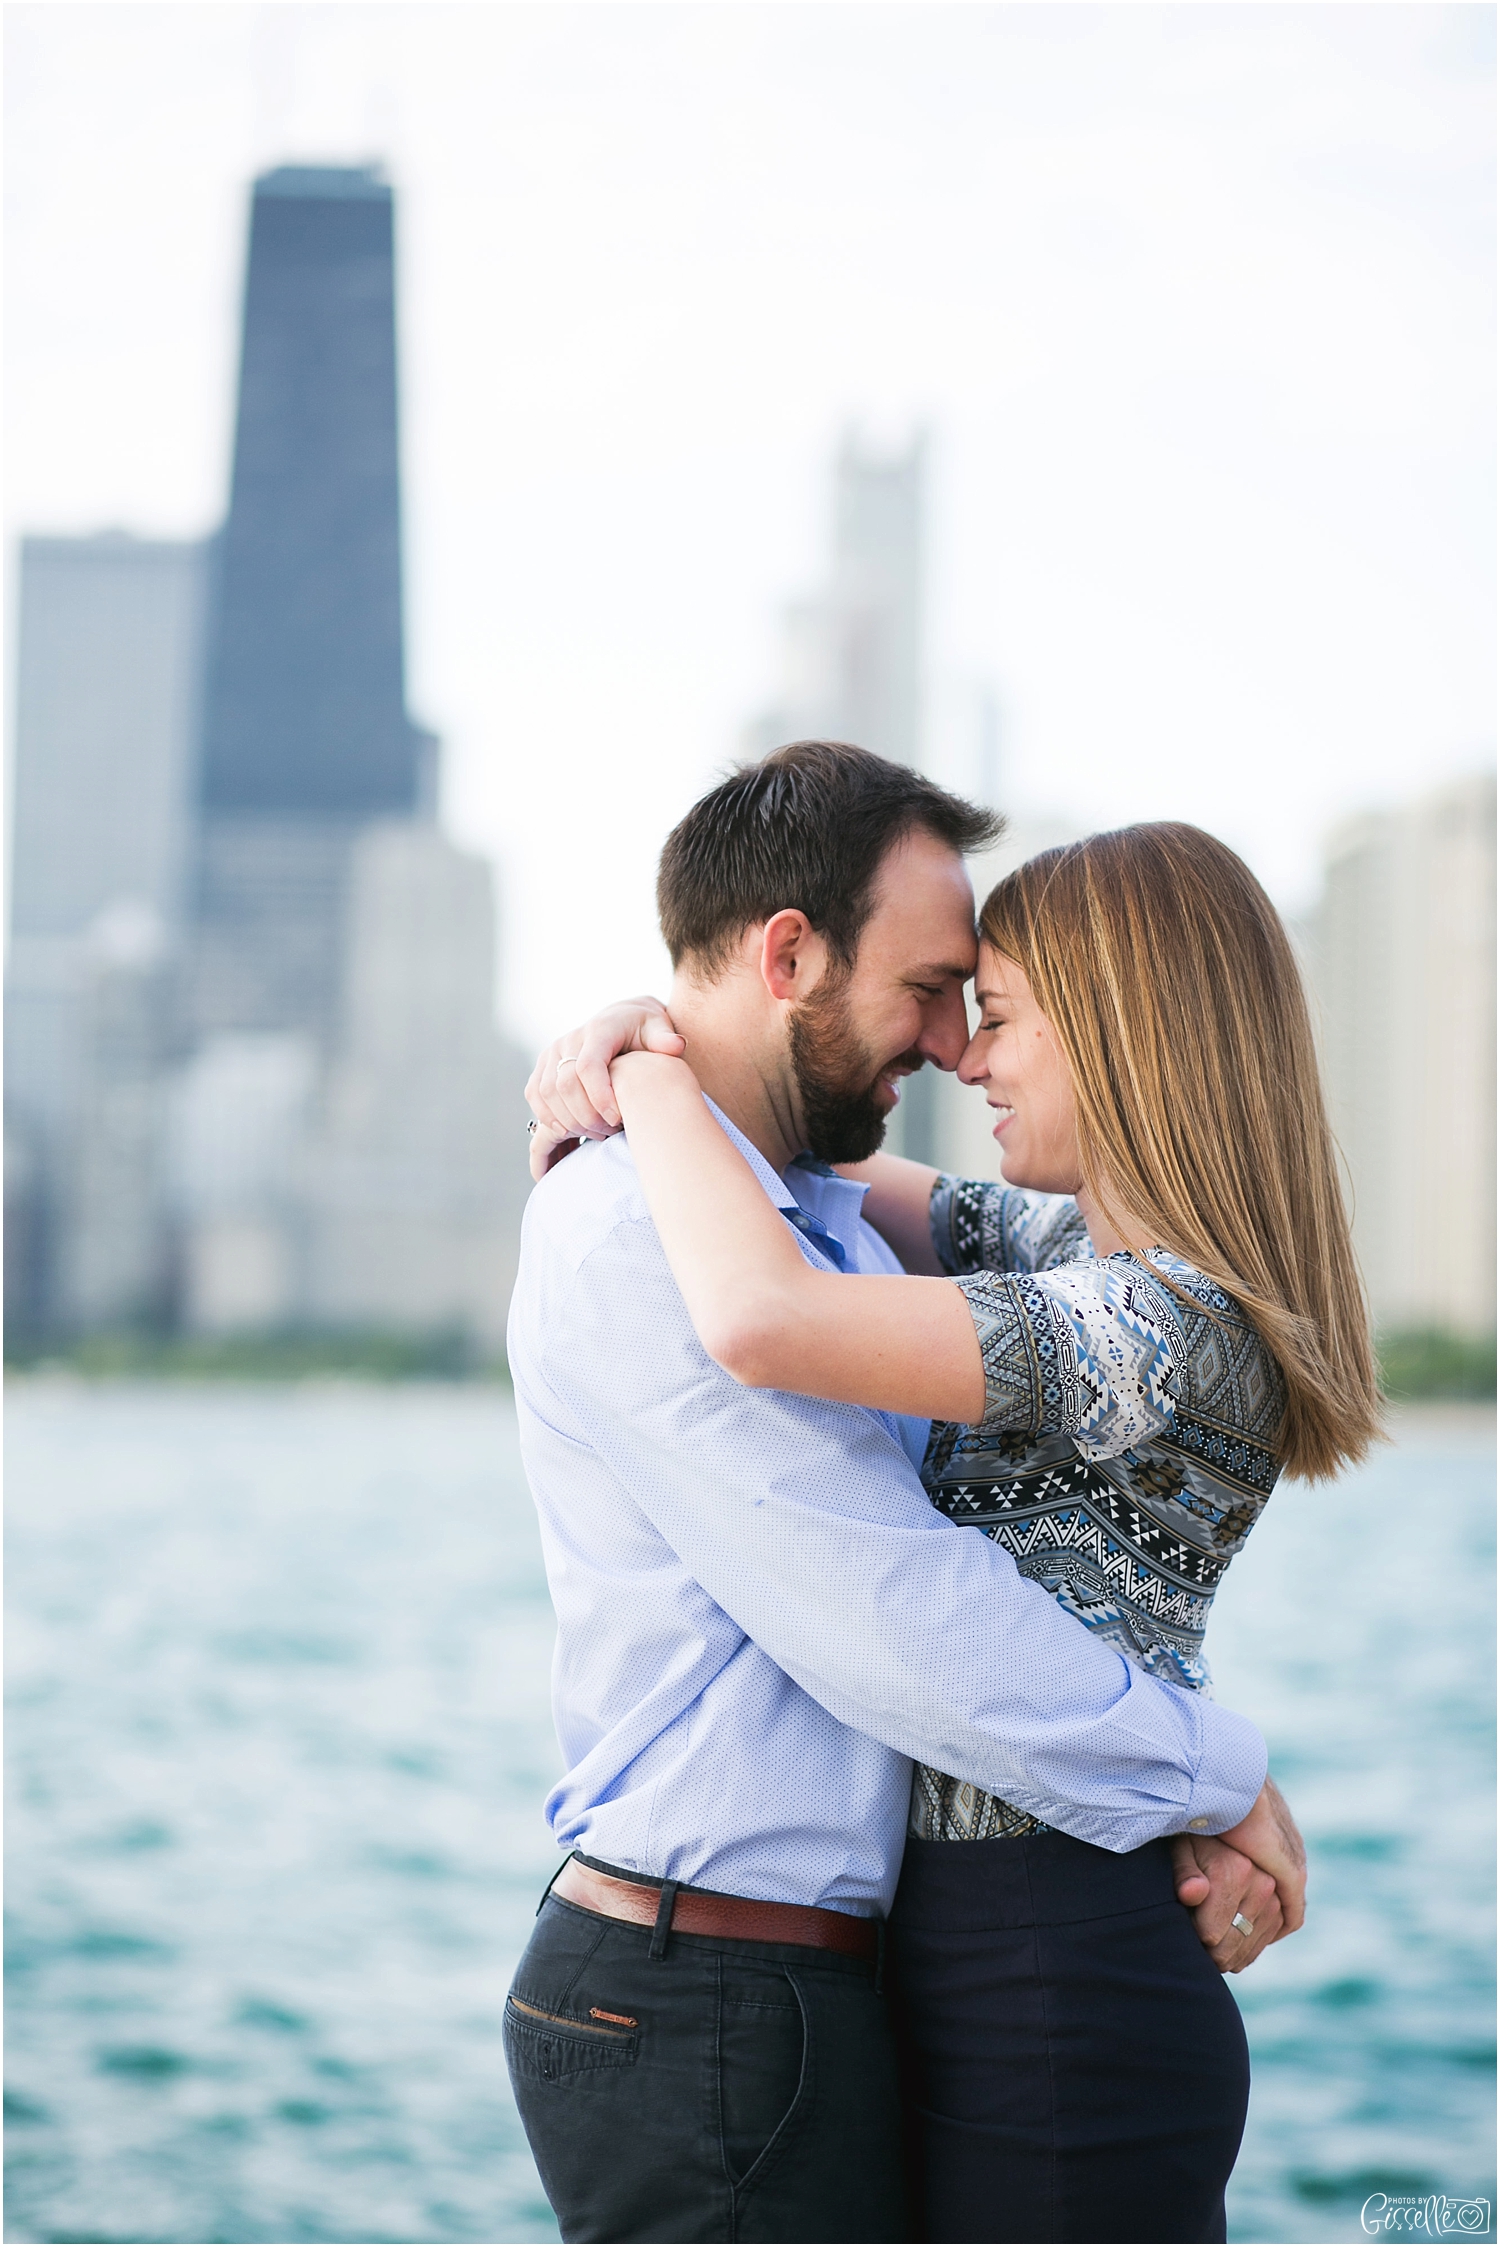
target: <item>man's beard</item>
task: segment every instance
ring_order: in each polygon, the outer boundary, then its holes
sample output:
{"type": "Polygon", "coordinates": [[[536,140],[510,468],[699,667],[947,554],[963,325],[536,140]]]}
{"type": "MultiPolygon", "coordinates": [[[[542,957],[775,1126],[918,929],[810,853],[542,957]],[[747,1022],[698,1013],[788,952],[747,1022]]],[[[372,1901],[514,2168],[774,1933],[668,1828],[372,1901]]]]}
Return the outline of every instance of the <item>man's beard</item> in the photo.
{"type": "Polygon", "coordinates": [[[808,997],[792,1010],[789,1023],[791,1061],[801,1104],[808,1151],[829,1163],[854,1163],[867,1159],[881,1147],[889,1112],[876,1097],[882,1073],[898,1066],[914,1071],[922,1066],[923,1056],[913,1050],[879,1064],[857,1035],[847,1005],[848,976],[831,969],[808,997]]]}

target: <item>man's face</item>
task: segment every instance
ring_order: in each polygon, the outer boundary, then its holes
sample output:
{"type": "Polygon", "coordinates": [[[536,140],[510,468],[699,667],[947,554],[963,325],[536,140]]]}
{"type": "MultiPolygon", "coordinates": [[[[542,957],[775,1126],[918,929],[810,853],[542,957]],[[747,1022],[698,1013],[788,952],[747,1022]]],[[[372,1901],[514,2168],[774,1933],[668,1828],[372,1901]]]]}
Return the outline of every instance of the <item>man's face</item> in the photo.
{"type": "Polygon", "coordinates": [[[899,1101],[899,1081],[929,1060],[946,1069],[955,1069],[969,1039],[963,987],[975,964],[974,901],[968,875],[958,854],[923,830],[916,830],[889,851],[877,876],[874,905],[851,969],[831,965],[808,996],[790,1011],[790,1049],[806,1144],[811,1153],[829,1162],[860,1162],[879,1149],[889,1115],[899,1101]]]}

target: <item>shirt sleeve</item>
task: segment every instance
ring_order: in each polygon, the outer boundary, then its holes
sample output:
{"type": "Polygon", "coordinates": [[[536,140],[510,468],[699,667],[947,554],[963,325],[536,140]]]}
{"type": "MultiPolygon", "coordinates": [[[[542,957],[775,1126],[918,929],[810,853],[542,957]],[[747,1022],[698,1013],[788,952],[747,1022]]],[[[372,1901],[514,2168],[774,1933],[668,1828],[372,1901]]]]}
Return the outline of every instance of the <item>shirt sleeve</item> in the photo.
{"type": "Polygon", "coordinates": [[[1112,1458],[1159,1434],[1172,1423],[1186,1365],[1186,1344],[1171,1293],[1126,1254],[1034,1274],[977,1273],[955,1280],[973,1315],[984,1366],[986,1397],[981,1428],[1031,1437],[1068,1435],[1088,1458],[1112,1458]]]}
{"type": "Polygon", "coordinates": [[[1036,1271],[1092,1255],[1086,1225],[1075,1201],[1069,1196],[1034,1193],[983,1180],[966,1180],[942,1173],[934,1184],[929,1206],[929,1223],[935,1253],[943,1271],[951,1276],[972,1272],[1036,1271]]]}
{"type": "Polygon", "coordinates": [[[557,1398],[560,1433],[586,1441],[708,1594],[746,1636],[838,1720],[917,1760],[961,1776],[1077,1837],[1119,1852],[1185,1828],[1220,1832],[1246,1814],[1265,1779],[1265,1743],[1245,1718],[1146,1675],[1088,1633],[987,1538],[968,1535],[932,1509],[887,1415],[738,1385],[703,1353],[649,1221],[626,1219],[580,1263],[567,1293],[565,1350],[547,1350],[544,1379],[557,1398]],[[622,1321],[651,1340],[650,1354],[621,1346],[622,1321]]]}

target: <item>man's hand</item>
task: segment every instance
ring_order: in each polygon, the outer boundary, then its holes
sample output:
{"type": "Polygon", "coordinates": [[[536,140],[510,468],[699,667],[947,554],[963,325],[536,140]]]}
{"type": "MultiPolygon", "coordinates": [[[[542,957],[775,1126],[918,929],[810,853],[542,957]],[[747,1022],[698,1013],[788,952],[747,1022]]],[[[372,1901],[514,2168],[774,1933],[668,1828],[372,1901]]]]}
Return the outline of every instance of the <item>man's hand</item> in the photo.
{"type": "Polygon", "coordinates": [[[1305,1916],[1306,1858],[1301,1836],[1275,1783],[1269,1779],[1248,1816],[1222,1836],[1184,1834],[1173,1838],[1174,1874],[1178,1900],[1193,1911],[1197,1932],[1221,1971],[1238,1973],[1252,1963],[1269,1944],[1300,1928],[1305,1916]],[[1233,1925],[1236,1915],[1252,1923],[1249,1935],[1233,1925]]]}
{"type": "Polygon", "coordinates": [[[600,1011],[588,1023],[552,1042],[538,1058],[524,1092],[539,1125],[531,1144],[531,1172],[538,1180],[583,1138],[604,1139],[621,1129],[621,1118],[609,1080],[609,1065],[618,1054],[634,1049],[681,1056],[686,1041],[677,1033],[663,1004],[651,996],[643,996],[600,1011]]]}

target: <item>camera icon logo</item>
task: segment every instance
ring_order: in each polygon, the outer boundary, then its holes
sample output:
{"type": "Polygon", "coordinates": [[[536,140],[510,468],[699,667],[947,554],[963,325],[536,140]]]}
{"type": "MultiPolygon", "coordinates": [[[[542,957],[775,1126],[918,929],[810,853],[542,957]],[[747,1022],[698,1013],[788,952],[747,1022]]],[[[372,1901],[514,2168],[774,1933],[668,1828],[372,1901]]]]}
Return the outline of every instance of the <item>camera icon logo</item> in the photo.
{"type": "Polygon", "coordinates": [[[1440,2235],[1484,2237],[1491,2229],[1491,2210],[1489,2201],[1478,2199],[1454,2199],[1445,2197],[1439,2202],[1440,2216],[1439,2227],[1440,2235]]]}

